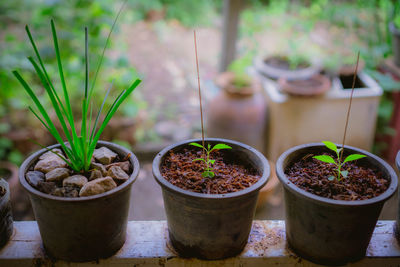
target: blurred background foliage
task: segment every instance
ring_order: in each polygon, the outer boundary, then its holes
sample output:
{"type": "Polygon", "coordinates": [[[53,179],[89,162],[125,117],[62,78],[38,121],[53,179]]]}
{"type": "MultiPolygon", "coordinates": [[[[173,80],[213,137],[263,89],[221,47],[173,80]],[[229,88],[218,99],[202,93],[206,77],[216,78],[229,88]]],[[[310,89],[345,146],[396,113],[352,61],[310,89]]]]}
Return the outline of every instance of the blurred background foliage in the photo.
{"type": "MultiPolygon", "coordinates": [[[[18,129],[33,129],[28,134],[34,139],[43,133],[36,129],[42,128],[27,110],[30,101],[11,74],[11,70],[18,68],[27,79],[36,85],[35,89],[39,92],[43,92],[26,57],[33,54],[24,31],[24,25],[29,25],[37,41],[40,52],[43,55],[51,77],[55,77],[54,82],[58,82],[56,61],[51,39],[50,19],[54,18],[58,32],[63,64],[72,98],[79,102],[83,91],[84,63],[84,26],[89,26],[89,38],[91,71],[95,70],[108,33],[121,2],[110,0],[15,0],[0,2],[0,160],[5,159],[19,164],[23,158],[23,152],[15,143],[10,136],[18,136],[18,129]]],[[[394,12],[398,5],[398,1],[390,0],[353,0],[349,1],[307,0],[248,0],[241,15],[239,55],[244,55],[244,62],[252,62],[248,55],[254,55],[259,49],[257,40],[253,36],[266,32],[280,21],[280,31],[287,32],[293,37],[292,41],[282,40],[293,61],[300,57],[317,58],[322,61],[326,69],[333,69],[352,60],[359,49],[366,64],[365,70],[379,82],[385,92],[379,109],[377,130],[378,134],[394,134],[389,124],[393,108],[391,93],[399,90],[400,84],[389,75],[379,71],[379,67],[383,60],[391,55],[391,37],[388,27],[390,21],[400,20],[400,15],[394,12]],[[310,35],[321,24],[329,25],[332,32],[341,31],[358,38],[349,40],[333,40],[331,45],[322,52],[321,47],[311,46],[306,52],[300,47],[309,45],[304,36],[310,35]]],[[[220,27],[223,1],[206,0],[198,1],[176,0],[129,0],[120,20],[119,25],[146,20],[176,21],[185,27],[220,27]]],[[[127,87],[136,75],[145,79],[145,74],[138,73],[123,55],[128,48],[125,43],[119,41],[119,30],[118,26],[115,33],[105,59],[95,92],[99,96],[93,98],[101,101],[110,82],[115,79],[114,93],[127,87]]],[[[137,92],[120,108],[118,116],[134,118],[140,109],[147,108],[146,103],[137,92]]],[[[41,99],[45,105],[49,104],[43,93],[41,99]]]]}

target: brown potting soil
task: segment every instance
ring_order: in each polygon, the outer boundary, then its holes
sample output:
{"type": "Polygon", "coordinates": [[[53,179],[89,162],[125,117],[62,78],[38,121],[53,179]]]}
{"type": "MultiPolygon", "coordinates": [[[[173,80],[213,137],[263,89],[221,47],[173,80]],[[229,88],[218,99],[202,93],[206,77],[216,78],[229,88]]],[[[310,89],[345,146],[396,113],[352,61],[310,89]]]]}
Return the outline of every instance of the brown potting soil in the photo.
{"type": "Polygon", "coordinates": [[[285,172],[291,182],[302,189],[318,196],[339,200],[349,200],[347,201],[369,199],[378,196],[386,191],[390,183],[378,170],[353,162],[348,162],[343,165],[342,170],[348,170],[348,175],[346,179],[342,177],[339,181],[335,178],[333,181],[327,180],[329,176],[337,177],[336,165],[323,162],[313,158],[311,154],[304,157],[287,168],[285,172]]]}
{"type": "Polygon", "coordinates": [[[185,149],[178,152],[170,152],[166,157],[161,167],[161,173],[164,178],[172,184],[186,190],[200,193],[215,194],[224,194],[239,191],[248,187],[254,184],[260,179],[260,175],[253,169],[240,163],[236,163],[227,161],[225,156],[219,151],[213,151],[210,155],[210,159],[216,160],[212,167],[212,171],[216,174],[213,178],[202,177],[202,173],[206,165],[203,161],[193,161],[194,159],[202,157],[202,151],[196,151],[185,149]]]}

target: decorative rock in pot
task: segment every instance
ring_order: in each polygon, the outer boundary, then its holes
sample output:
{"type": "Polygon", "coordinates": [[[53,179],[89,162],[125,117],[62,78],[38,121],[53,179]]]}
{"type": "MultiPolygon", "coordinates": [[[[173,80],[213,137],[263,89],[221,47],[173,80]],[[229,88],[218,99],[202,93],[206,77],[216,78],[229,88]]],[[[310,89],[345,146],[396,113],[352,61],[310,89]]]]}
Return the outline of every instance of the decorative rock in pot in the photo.
{"type": "Polygon", "coordinates": [[[397,177],[393,169],[384,161],[378,157],[364,150],[345,145],[344,158],[352,153],[358,153],[366,156],[352,165],[348,162],[342,166],[342,175],[340,180],[328,175],[336,174],[335,164],[323,163],[312,157],[321,154],[328,155],[332,151],[320,143],[312,143],[294,147],[286,151],[279,157],[276,167],[277,174],[284,188],[284,193],[286,213],[286,235],[290,248],[300,256],[317,263],[339,265],[358,260],[364,256],[381,210],[385,201],[391,197],[397,189],[397,177]]]}
{"type": "Polygon", "coordinates": [[[222,143],[231,147],[233,149],[215,150],[209,154],[213,158],[206,157],[212,163],[215,176],[209,177],[200,172],[206,163],[202,158],[202,150],[189,145],[194,143],[201,144],[201,140],[189,140],[178,143],[165,148],[156,156],[153,162],[153,174],[162,189],[168,225],[169,239],[176,251],[183,257],[196,257],[206,259],[219,259],[233,256],[241,252],[247,242],[250,231],[255,210],[259,191],[265,184],[269,178],[270,170],[267,161],[263,155],[253,148],[238,142],[224,139],[205,138],[205,147],[209,146],[207,151],[213,151],[213,147],[222,143]]]}

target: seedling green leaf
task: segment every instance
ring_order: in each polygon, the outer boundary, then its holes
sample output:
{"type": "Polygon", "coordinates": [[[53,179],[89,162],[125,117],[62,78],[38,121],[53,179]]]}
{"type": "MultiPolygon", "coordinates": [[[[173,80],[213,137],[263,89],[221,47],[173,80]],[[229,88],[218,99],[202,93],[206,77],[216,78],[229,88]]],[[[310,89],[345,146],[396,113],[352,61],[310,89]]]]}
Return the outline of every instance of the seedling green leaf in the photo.
{"type": "Polygon", "coordinates": [[[211,150],[211,144],[207,144],[207,148],[204,147],[204,146],[197,143],[189,143],[189,145],[190,145],[201,148],[206,152],[205,158],[198,158],[193,160],[193,162],[196,161],[204,161],[206,165],[206,167],[203,172],[202,174],[202,178],[203,177],[213,178],[215,175],[213,171],[212,170],[212,166],[215,162],[215,160],[211,159],[210,158],[210,153],[215,150],[220,149],[231,149],[231,147],[227,145],[223,144],[216,144],[211,150]]]}
{"type": "Polygon", "coordinates": [[[221,144],[216,144],[213,148],[213,150],[220,149],[232,149],[232,147],[228,146],[228,145],[220,143],[221,144]]]}
{"type": "Polygon", "coordinates": [[[357,154],[354,154],[347,156],[345,160],[344,159],[343,164],[347,162],[356,160],[366,157],[365,155],[357,154]]]}
{"type": "Polygon", "coordinates": [[[190,145],[195,146],[201,148],[203,148],[203,146],[197,143],[193,143],[193,142],[188,145],[190,145]]]}
{"type": "Polygon", "coordinates": [[[336,145],[332,142],[328,141],[322,141],[322,143],[324,143],[326,147],[336,152],[338,150],[336,145]]]}
{"type": "Polygon", "coordinates": [[[316,159],[317,159],[323,162],[329,163],[336,164],[335,160],[331,157],[327,155],[321,155],[317,156],[312,157],[316,159]]]}
{"type": "MultiPolygon", "coordinates": [[[[337,156],[336,162],[331,156],[325,155],[320,155],[314,156],[312,157],[320,161],[327,163],[335,164],[337,168],[336,170],[337,172],[337,180],[340,181],[342,177],[347,178],[348,174],[348,170],[341,170],[343,166],[346,162],[357,160],[366,157],[365,155],[357,154],[352,154],[346,157],[344,161],[342,163],[341,161],[340,152],[344,149],[342,148],[338,149],[336,145],[333,143],[329,141],[322,141],[328,149],[335,151],[335,152],[337,156]]],[[[330,176],[329,175],[328,180],[332,181],[334,178],[334,176],[330,176]]]]}

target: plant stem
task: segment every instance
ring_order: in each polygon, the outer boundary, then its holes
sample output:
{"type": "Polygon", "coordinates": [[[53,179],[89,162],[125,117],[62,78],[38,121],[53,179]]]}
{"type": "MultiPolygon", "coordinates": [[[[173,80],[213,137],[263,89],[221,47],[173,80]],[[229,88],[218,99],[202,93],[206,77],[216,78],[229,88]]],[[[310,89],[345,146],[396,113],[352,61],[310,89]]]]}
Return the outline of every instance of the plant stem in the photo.
{"type": "MultiPolygon", "coordinates": [[[[357,76],[358,67],[359,63],[360,52],[359,50],[357,56],[357,60],[356,67],[354,73],[352,87],[350,99],[348,108],[344,132],[342,145],[342,149],[340,154],[339,163],[342,162],[343,155],[344,149],[345,141],[348,125],[351,108],[353,96],[355,85],[356,80],[357,76]]],[[[340,172],[338,173],[339,177],[340,177],[340,172]]]]}
{"type": "Polygon", "coordinates": [[[197,51],[196,32],[194,29],[194,39],[195,53],[196,61],[197,73],[198,85],[198,89],[200,105],[201,124],[202,136],[203,154],[204,159],[206,159],[205,150],[205,146],[204,129],[203,116],[202,105],[201,90],[200,86],[199,69],[198,58],[197,51]]]}

